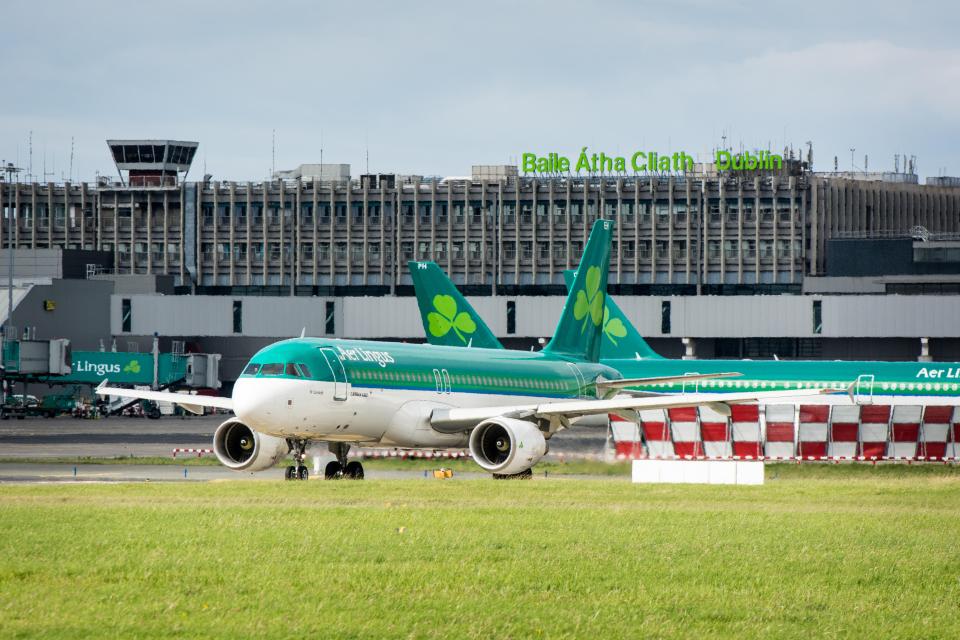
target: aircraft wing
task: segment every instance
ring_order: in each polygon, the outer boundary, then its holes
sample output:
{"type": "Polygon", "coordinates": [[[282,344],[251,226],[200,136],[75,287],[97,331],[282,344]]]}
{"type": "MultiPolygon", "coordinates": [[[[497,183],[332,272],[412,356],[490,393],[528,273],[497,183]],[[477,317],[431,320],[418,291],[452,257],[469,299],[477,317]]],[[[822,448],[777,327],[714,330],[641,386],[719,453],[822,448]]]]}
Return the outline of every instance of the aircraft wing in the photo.
{"type": "Polygon", "coordinates": [[[114,387],[108,387],[106,380],[95,389],[96,394],[104,396],[116,396],[126,398],[148,400],[159,402],[169,402],[179,405],[191,413],[202,414],[205,407],[233,410],[232,398],[181,393],[165,392],[114,387]]]}
{"type": "Polygon", "coordinates": [[[643,410],[706,406],[724,415],[730,415],[730,404],[739,404],[781,398],[791,398],[839,392],[833,389],[794,389],[772,391],[725,393],[701,393],[662,395],[646,397],[619,396],[608,400],[573,400],[534,404],[491,407],[438,409],[431,414],[431,426],[438,431],[451,433],[469,430],[484,420],[500,416],[528,419],[532,418],[555,420],[565,425],[571,420],[584,416],[608,413],[627,414],[643,410]]]}

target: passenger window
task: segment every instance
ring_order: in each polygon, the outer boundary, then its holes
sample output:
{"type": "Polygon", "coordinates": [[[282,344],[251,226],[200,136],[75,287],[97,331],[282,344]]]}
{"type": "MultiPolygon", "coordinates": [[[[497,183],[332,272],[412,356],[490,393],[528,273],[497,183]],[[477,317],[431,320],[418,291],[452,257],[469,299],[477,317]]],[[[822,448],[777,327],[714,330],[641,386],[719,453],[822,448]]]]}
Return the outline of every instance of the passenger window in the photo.
{"type": "Polygon", "coordinates": [[[300,374],[295,364],[293,363],[287,363],[285,370],[286,375],[296,377],[300,377],[300,374]]]}
{"type": "Polygon", "coordinates": [[[243,372],[243,375],[256,375],[260,368],[260,364],[250,363],[243,372]]]}
{"type": "Polygon", "coordinates": [[[260,375],[282,375],[284,368],[283,364],[277,363],[263,364],[260,370],[260,375]]]}

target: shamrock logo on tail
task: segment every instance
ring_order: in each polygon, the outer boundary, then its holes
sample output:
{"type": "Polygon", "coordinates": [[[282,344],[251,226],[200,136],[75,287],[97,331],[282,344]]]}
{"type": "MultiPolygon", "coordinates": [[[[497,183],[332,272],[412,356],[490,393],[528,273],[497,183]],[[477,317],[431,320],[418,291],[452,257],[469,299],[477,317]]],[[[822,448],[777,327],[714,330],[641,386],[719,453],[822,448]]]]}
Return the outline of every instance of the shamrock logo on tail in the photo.
{"type": "Polygon", "coordinates": [[[603,314],[603,332],[614,345],[618,345],[616,338],[622,338],[627,335],[627,331],[625,325],[619,318],[610,318],[609,308],[605,306],[603,314]]]}
{"type": "Polygon", "coordinates": [[[135,360],[131,360],[122,370],[126,373],[131,373],[136,374],[140,372],[141,368],[139,361],[135,360]]]}
{"type": "Polygon", "coordinates": [[[587,270],[585,288],[578,291],[574,308],[574,316],[577,321],[583,319],[581,334],[587,329],[587,319],[591,320],[595,326],[599,326],[604,318],[605,307],[604,302],[604,294],[600,290],[600,283],[601,275],[599,267],[593,265],[587,270]]]}
{"type": "Polygon", "coordinates": [[[433,306],[435,310],[428,313],[429,332],[436,337],[443,337],[452,330],[463,344],[467,344],[467,339],[464,334],[471,334],[476,331],[477,325],[467,312],[458,312],[456,299],[449,295],[438,294],[433,299],[433,306]]]}

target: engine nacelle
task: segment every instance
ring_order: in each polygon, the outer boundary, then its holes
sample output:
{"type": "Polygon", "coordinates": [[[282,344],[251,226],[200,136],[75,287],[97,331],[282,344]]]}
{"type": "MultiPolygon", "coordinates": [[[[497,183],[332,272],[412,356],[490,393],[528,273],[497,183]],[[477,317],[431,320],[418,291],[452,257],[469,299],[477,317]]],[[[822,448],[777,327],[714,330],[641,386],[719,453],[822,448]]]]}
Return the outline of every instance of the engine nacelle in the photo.
{"type": "Polygon", "coordinates": [[[214,452],[221,463],[232,470],[253,472],[265,470],[279,462],[289,451],[289,445],[285,439],[263,434],[253,430],[235,418],[220,424],[214,435],[214,452]]]}
{"type": "Polygon", "coordinates": [[[474,428],[470,436],[469,447],[471,455],[477,464],[487,471],[496,474],[517,474],[531,468],[546,454],[547,446],[544,436],[535,425],[527,421],[503,417],[496,417],[483,422],[474,428]]]}

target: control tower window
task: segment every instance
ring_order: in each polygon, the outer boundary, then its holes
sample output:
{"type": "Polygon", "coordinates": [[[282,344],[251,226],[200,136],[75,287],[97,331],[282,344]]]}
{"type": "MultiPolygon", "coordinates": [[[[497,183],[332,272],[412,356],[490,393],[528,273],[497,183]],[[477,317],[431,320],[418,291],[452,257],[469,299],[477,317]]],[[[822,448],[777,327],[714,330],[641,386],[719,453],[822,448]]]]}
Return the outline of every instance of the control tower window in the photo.
{"type": "Polygon", "coordinates": [[[139,149],[140,159],[141,162],[150,163],[154,163],[154,154],[152,145],[140,145],[139,149]]]}
{"type": "Polygon", "coordinates": [[[124,145],[124,162],[129,163],[136,163],[140,162],[139,149],[137,145],[124,145]]]}

